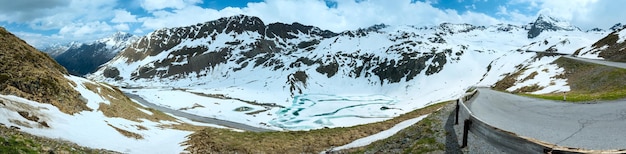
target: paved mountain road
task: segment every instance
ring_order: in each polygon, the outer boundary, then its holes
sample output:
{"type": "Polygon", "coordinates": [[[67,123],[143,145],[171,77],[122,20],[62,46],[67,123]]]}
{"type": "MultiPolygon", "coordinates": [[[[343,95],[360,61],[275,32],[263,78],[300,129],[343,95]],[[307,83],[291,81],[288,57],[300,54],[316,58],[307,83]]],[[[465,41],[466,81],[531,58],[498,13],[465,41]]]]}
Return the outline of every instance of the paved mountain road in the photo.
{"type": "Polygon", "coordinates": [[[149,102],[144,99],[140,96],[135,94],[125,92],[124,94],[128,97],[135,100],[140,103],[148,107],[167,113],[177,116],[187,118],[194,121],[212,124],[243,130],[248,131],[257,132],[261,132],[276,131],[274,130],[256,127],[240,123],[212,118],[201,116],[180,111],[160,106],[149,102]]]}
{"type": "Polygon", "coordinates": [[[602,103],[590,104],[576,104],[568,102],[545,100],[525,97],[496,91],[486,88],[479,88],[479,93],[475,99],[468,103],[470,110],[480,119],[486,123],[499,128],[516,133],[517,135],[533,138],[561,146],[582,148],[592,150],[626,149],[626,100],[611,101],[602,103]]]}
{"type": "Polygon", "coordinates": [[[618,62],[609,61],[597,59],[591,59],[583,58],[568,56],[562,56],[562,57],[576,60],[586,62],[598,64],[608,66],[616,67],[626,69],[626,63],[618,62]]]}

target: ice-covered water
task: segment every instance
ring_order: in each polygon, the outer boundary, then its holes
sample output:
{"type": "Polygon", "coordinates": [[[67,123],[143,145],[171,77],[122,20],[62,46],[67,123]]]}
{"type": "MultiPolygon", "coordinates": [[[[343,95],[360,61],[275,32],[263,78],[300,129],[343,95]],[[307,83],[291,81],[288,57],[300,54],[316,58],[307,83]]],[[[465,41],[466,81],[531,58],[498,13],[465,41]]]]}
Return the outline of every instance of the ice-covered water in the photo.
{"type": "Polygon", "coordinates": [[[270,124],[286,129],[293,130],[305,130],[314,129],[322,127],[332,127],[336,125],[345,125],[348,123],[355,125],[368,123],[385,120],[396,116],[402,110],[394,106],[398,101],[392,98],[381,95],[355,96],[342,96],[327,94],[302,94],[294,97],[292,106],[280,110],[276,112],[277,118],[271,121],[270,124]]]}

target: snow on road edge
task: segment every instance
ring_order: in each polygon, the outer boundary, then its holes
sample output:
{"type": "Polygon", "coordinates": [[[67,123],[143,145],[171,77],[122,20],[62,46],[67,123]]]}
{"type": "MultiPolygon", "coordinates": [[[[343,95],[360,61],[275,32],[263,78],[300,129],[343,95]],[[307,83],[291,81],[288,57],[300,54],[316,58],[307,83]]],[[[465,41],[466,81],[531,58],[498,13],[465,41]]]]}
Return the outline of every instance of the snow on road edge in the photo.
{"type": "MultiPolygon", "coordinates": [[[[373,135],[368,136],[360,139],[358,139],[348,144],[330,149],[329,151],[336,151],[340,150],[353,148],[365,146],[370,144],[376,141],[381,140],[387,138],[408,127],[415,124],[423,119],[429,115],[430,114],[426,114],[412,119],[406,120],[397,124],[391,128],[387,130],[382,131],[373,135]]],[[[326,151],[322,152],[320,153],[325,153],[326,151]]]]}

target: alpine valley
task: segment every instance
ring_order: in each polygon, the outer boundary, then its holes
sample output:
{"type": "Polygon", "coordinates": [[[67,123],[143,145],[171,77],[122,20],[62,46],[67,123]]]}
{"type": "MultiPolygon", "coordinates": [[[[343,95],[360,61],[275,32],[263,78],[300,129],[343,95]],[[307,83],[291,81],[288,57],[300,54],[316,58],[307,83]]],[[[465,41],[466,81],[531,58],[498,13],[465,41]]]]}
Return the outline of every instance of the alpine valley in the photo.
{"type": "MultiPolygon", "coordinates": [[[[260,140],[259,136],[283,133],[287,136],[309,132],[339,132],[387,122],[438,103],[457,99],[473,86],[489,86],[509,92],[534,94],[548,94],[568,92],[571,88],[564,68],[555,62],[563,55],[597,59],[624,61],[624,57],[614,56],[624,52],[626,33],[621,23],[607,30],[597,29],[584,31],[565,21],[542,15],[525,25],[504,24],[481,26],[459,23],[443,23],[431,26],[393,25],[381,24],[349,31],[335,32],[297,23],[266,23],[254,16],[238,15],[188,26],[159,29],[141,37],[122,33],[90,43],[74,43],[45,49],[46,55],[30,46],[4,29],[0,29],[0,71],[0,123],[30,134],[69,141],[85,147],[128,153],[229,153],[304,153],[317,152],[349,143],[361,137],[369,136],[390,128],[386,126],[363,133],[359,131],[339,140],[319,142],[320,147],[308,149],[293,147],[304,151],[275,151],[289,145],[277,145],[267,151],[239,151],[231,146],[221,146],[217,140],[193,140],[198,136],[216,136],[221,140],[260,140]],[[228,134],[247,132],[265,132],[246,137],[228,134]],[[221,130],[212,135],[211,130],[221,130]]],[[[295,136],[288,139],[309,139],[295,136]]],[[[241,143],[236,146],[255,147],[241,143]]]]}
{"type": "MultiPolygon", "coordinates": [[[[566,81],[553,77],[564,72],[552,63],[558,56],[539,57],[535,52],[559,53],[570,54],[585,45],[592,44],[609,33],[605,31],[582,31],[566,22],[542,15],[530,25],[506,25],[480,26],[446,23],[429,27],[378,25],[356,30],[337,33],[297,23],[288,24],[278,23],[265,24],[261,19],[251,16],[239,15],[189,26],[157,30],[139,39],[87,78],[119,86],[156,104],[198,115],[249,124],[253,126],[276,130],[303,130],[351,126],[381,121],[439,102],[457,98],[470,86],[494,84],[506,74],[519,69],[544,70],[543,78],[532,80],[508,90],[512,91],[535,84],[542,86],[534,93],[551,93],[569,90],[566,81]]],[[[594,53],[584,56],[595,57],[594,53]]]]}

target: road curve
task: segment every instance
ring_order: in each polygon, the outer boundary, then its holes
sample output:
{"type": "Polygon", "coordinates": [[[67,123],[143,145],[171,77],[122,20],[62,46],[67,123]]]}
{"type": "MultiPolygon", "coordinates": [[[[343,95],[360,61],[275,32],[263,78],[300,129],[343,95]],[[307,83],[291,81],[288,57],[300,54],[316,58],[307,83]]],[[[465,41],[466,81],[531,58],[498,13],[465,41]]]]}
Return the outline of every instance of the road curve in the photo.
{"type": "Polygon", "coordinates": [[[568,56],[562,56],[562,57],[576,60],[586,62],[598,64],[602,65],[615,67],[619,68],[626,69],[626,63],[621,62],[617,62],[609,61],[598,59],[593,59],[583,58],[568,56]]]}
{"type": "Polygon", "coordinates": [[[274,130],[256,127],[240,123],[212,118],[201,116],[180,111],[160,106],[149,102],[144,99],[140,96],[135,94],[123,92],[128,97],[137,101],[137,102],[142,104],[146,106],[160,111],[163,112],[172,114],[176,116],[187,118],[194,121],[213,124],[242,130],[256,132],[261,132],[276,131],[274,130]]]}
{"type": "Polygon", "coordinates": [[[490,125],[509,131],[513,132],[520,136],[530,137],[560,146],[582,148],[590,150],[603,150],[626,149],[626,133],[624,128],[626,128],[626,100],[611,101],[602,103],[590,104],[577,104],[565,102],[538,99],[520,96],[496,91],[486,88],[479,88],[479,92],[473,101],[468,102],[469,108],[475,116],[490,125]]]}

